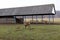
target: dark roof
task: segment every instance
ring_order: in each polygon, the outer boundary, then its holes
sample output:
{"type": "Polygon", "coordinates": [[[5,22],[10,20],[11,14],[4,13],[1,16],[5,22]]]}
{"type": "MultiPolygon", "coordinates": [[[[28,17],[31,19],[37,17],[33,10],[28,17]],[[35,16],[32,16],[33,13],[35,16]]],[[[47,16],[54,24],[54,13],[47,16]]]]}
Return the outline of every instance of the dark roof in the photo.
{"type": "Polygon", "coordinates": [[[55,15],[55,8],[54,4],[48,4],[46,5],[40,5],[32,6],[24,7],[20,7],[12,8],[0,9],[0,16],[5,16],[18,15],[55,15]],[[53,12],[52,13],[52,11],[53,11],[53,12]]]}

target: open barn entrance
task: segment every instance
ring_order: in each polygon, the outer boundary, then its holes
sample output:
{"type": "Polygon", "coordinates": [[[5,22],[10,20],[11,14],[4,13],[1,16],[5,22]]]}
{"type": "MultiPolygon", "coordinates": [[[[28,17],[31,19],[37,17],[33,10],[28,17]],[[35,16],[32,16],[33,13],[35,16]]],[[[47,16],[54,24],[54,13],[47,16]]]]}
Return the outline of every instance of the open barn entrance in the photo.
{"type": "Polygon", "coordinates": [[[54,15],[37,15],[39,16],[35,15],[33,16],[0,16],[0,23],[9,23],[7,24],[11,23],[12,25],[12,23],[16,24],[14,23],[19,24],[23,24],[23,23],[28,21],[32,24],[43,24],[41,23],[45,24],[49,24],[54,23],[54,15]]]}

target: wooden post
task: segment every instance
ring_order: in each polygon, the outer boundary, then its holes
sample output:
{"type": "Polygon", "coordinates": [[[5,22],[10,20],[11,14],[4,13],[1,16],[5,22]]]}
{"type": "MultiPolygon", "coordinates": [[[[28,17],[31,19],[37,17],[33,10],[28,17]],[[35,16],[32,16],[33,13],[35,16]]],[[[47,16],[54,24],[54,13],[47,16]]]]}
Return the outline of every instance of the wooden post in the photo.
{"type": "Polygon", "coordinates": [[[49,16],[49,25],[50,23],[50,14],[49,16]]]}
{"type": "Polygon", "coordinates": [[[26,15],[25,17],[25,23],[26,21],[26,15]]]}
{"type": "Polygon", "coordinates": [[[36,17],[36,25],[37,23],[37,15],[36,17]]]}
{"type": "Polygon", "coordinates": [[[14,16],[15,22],[16,24],[16,16],[14,16]]]}
{"type": "Polygon", "coordinates": [[[53,22],[54,24],[54,15],[52,15],[53,22]]]}
{"type": "Polygon", "coordinates": [[[32,16],[32,24],[33,22],[33,14],[32,16]]]}
{"type": "Polygon", "coordinates": [[[42,16],[42,24],[43,22],[43,14],[42,16]]]}

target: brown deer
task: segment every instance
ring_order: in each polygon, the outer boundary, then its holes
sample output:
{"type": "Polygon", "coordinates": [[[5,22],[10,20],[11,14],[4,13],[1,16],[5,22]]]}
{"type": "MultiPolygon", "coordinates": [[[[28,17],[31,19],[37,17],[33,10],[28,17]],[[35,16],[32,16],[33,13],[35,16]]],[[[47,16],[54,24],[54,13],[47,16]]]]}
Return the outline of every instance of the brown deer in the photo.
{"type": "Polygon", "coordinates": [[[47,20],[43,20],[43,23],[46,24],[49,22],[47,20]]]}
{"type": "Polygon", "coordinates": [[[30,28],[30,22],[24,22],[25,30],[27,27],[30,28]]]}

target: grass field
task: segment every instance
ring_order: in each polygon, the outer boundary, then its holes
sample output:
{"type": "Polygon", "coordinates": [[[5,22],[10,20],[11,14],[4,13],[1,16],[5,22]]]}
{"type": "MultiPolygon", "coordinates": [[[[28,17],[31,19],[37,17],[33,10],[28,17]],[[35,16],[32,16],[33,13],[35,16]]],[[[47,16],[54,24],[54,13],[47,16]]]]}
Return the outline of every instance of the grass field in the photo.
{"type": "Polygon", "coordinates": [[[20,24],[0,24],[0,40],[60,40],[60,25],[45,25],[35,24],[31,25],[31,29],[27,29],[29,28],[25,29],[23,24],[18,25],[20,24]]]}

